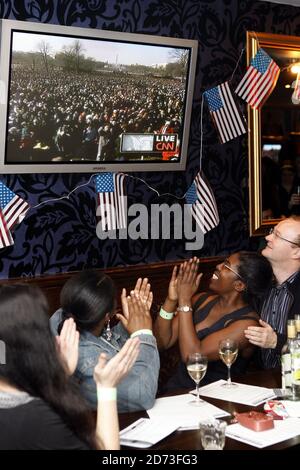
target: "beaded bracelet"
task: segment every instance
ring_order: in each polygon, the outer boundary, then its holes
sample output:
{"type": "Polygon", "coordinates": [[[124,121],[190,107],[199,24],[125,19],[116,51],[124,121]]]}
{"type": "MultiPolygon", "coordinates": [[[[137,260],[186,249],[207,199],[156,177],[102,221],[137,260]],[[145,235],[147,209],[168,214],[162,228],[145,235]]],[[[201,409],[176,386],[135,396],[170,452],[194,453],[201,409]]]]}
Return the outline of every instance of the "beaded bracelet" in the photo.
{"type": "Polygon", "coordinates": [[[161,317],[166,320],[172,320],[173,316],[174,316],[174,312],[167,312],[161,307],[159,314],[160,316],[161,317]]]}

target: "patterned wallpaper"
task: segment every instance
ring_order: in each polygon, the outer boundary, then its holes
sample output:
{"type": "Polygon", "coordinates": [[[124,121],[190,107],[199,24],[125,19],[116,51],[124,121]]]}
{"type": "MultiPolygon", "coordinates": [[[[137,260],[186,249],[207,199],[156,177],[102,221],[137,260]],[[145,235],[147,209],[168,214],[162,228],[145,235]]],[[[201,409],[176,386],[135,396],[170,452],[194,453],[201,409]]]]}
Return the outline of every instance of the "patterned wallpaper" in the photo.
{"type": "MultiPolygon", "coordinates": [[[[245,42],[245,30],[253,30],[296,35],[300,33],[300,8],[250,0],[33,0],[0,0],[0,17],[20,20],[114,30],[195,39],[199,41],[198,59],[187,167],[186,172],[160,173],[141,173],[137,175],[160,192],[169,192],[179,197],[183,195],[198,171],[200,138],[200,111],[201,95],[203,91],[230,78],[245,42]]],[[[1,277],[31,276],[47,273],[58,273],[90,267],[103,267],[156,262],[164,259],[173,260],[188,257],[191,253],[185,251],[185,240],[110,240],[100,241],[96,236],[95,193],[93,183],[71,194],[69,199],[45,204],[31,211],[14,233],[15,243],[12,247],[2,249],[0,253],[0,267],[1,277]]],[[[221,219],[219,226],[206,235],[204,247],[197,255],[211,256],[249,247],[248,227],[247,174],[247,140],[245,136],[223,145],[217,143],[217,138],[205,106],[203,124],[203,169],[215,192],[221,219]]],[[[65,195],[77,185],[89,181],[89,174],[38,174],[34,175],[2,175],[1,180],[32,205],[65,195]]],[[[174,198],[159,198],[140,181],[130,179],[128,187],[129,203],[174,203],[174,198]]],[[[238,83],[245,70],[246,59],[244,54],[233,80],[238,83]]]]}

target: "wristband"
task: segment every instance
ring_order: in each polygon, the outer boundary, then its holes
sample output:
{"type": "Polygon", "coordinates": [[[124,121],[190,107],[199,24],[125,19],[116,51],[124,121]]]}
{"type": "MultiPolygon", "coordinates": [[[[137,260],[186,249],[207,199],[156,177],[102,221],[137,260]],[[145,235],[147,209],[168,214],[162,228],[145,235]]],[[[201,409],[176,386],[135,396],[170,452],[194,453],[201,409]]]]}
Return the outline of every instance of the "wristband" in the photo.
{"type": "Polygon", "coordinates": [[[161,307],[159,314],[159,316],[166,320],[172,320],[173,316],[174,316],[174,312],[167,312],[161,307]]]}
{"type": "Polygon", "coordinates": [[[97,395],[98,401],[116,401],[117,397],[117,388],[113,387],[112,388],[104,387],[99,387],[98,385],[97,390],[97,395]]]}
{"type": "Polygon", "coordinates": [[[148,329],[142,329],[138,330],[134,332],[130,335],[130,338],[134,338],[136,336],[143,334],[147,335],[151,335],[151,336],[153,335],[152,330],[148,329]]]}

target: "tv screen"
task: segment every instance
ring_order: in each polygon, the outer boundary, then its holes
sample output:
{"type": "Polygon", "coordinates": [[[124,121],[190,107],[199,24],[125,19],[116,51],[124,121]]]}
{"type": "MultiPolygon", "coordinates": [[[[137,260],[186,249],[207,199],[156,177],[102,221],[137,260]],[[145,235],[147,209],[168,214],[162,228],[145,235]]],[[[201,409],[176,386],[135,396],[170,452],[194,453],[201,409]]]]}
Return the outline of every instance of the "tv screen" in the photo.
{"type": "Polygon", "coordinates": [[[190,120],[197,52],[197,42],[189,40],[35,23],[1,20],[1,103],[0,130],[2,142],[0,160],[0,170],[5,173],[64,172],[184,170],[186,165],[190,120]]]}

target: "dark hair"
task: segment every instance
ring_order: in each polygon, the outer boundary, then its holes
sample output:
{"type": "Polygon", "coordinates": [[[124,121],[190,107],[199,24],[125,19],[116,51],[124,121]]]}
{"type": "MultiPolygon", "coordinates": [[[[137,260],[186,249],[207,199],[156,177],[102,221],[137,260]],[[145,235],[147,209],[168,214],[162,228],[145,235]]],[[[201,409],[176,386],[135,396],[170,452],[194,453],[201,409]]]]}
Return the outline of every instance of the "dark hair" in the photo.
{"type": "Polygon", "coordinates": [[[45,297],[38,287],[18,284],[12,286],[6,285],[0,287],[0,338],[6,345],[6,363],[0,366],[0,376],[23,391],[25,391],[32,396],[41,398],[53,408],[80,439],[84,441],[91,447],[95,448],[95,426],[94,417],[80,394],[78,387],[72,379],[68,377],[57,354],[55,339],[50,330],[49,324],[48,305],[45,297]]]}
{"type": "Polygon", "coordinates": [[[273,275],[271,264],[265,257],[258,253],[254,252],[241,251],[238,253],[239,257],[239,265],[237,271],[246,285],[246,289],[242,292],[244,301],[248,303],[257,311],[261,298],[271,286],[273,275]]]}
{"type": "Polygon", "coordinates": [[[63,310],[63,318],[73,317],[79,331],[86,330],[90,331],[102,321],[107,313],[113,313],[115,306],[115,287],[111,278],[103,273],[96,271],[84,271],[70,278],[63,287],[60,296],[61,306],[63,310]]]}

